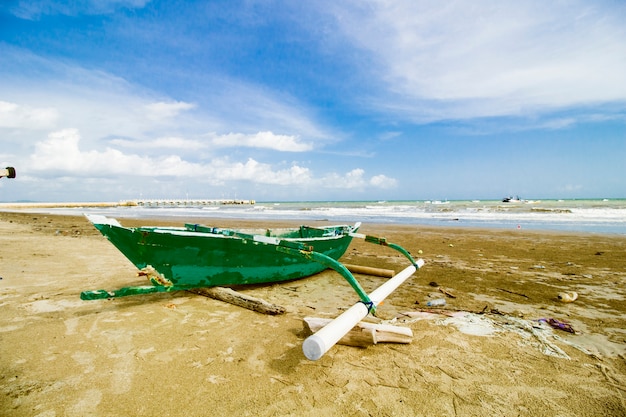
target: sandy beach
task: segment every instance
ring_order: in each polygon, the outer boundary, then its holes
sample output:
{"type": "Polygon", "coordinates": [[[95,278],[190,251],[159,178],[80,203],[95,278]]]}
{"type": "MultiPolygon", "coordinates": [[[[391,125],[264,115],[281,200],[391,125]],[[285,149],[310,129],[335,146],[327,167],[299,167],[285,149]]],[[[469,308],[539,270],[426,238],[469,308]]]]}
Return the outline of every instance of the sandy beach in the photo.
{"type": "MultiPolygon", "coordinates": [[[[82,217],[0,212],[0,415],[8,416],[424,416],[626,416],[626,237],[610,235],[364,224],[361,232],[385,237],[423,258],[427,264],[385,301],[371,322],[409,327],[414,333],[412,344],[379,344],[364,348],[337,345],[318,361],[306,360],[301,348],[306,335],[302,322],[305,316],[333,318],[358,300],[346,281],[330,270],[302,280],[236,290],[285,307],[287,313],[272,317],[184,291],[97,301],[80,301],[79,293],[91,289],[114,289],[131,284],[144,284],[133,265],[82,217]],[[570,303],[560,302],[558,293],[576,291],[579,299],[570,303]],[[446,306],[432,311],[425,303],[436,298],[446,298],[446,306]],[[575,334],[549,325],[550,321],[571,326],[575,334]]],[[[390,249],[355,240],[341,260],[347,263],[402,271],[407,261],[390,249]]],[[[358,274],[359,281],[369,292],[384,282],[384,278],[358,274]]],[[[119,219],[125,225],[178,223],[119,219]]],[[[234,227],[232,219],[214,225],[234,227]]],[[[236,222],[259,226],[262,222],[236,222]]]]}

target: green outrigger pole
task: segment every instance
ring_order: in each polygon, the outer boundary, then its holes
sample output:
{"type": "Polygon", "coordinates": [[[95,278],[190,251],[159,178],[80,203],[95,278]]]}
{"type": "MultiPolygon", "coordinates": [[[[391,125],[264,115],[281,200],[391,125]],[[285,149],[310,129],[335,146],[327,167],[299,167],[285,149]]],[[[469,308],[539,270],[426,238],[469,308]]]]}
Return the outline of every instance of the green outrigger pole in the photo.
{"type": "Polygon", "coordinates": [[[361,223],[351,226],[333,226],[318,228],[303,226],[275,236],[268,229],[266,234],[245,233],[240,231],[188,224],[183,228],[162,228],[154,227],[124,228],[116,220],[90,214],[89,219],[99,231],[117,247],[139,270],[146,271],[152,285],[128,286],[113,291],[101,290],[82,291],[81,296],[82,300],[94,300],[163,292],[168,292],[223,285],[238,285],[276,282],[305,277],[319,272],[326,268],[333,268],[349,283],[369,312],[375,314],[376,306],[350,271],[338,261],[347,248],[352,238],[361,238],[370,243],[389,247],[401,253],[418,269],[418,264],[405,249],[382,238],[356,233],[361,223]]]}
{"type": "MultiPolygon", "coordinates": [[[[302,256],[320,263],[338,272],[350,285],[355,291],[359,297],[360,301],[364,303],[371,314],[376,314],[376,304],[372,302],[369,296],[362,287],[350,271],[342,264],[336,260],[323,254],[312,251],[300,250],[278,246],[277,250],[283,252],[294,254],[297,252],[302,256]]],[[[389,247],[400,252],[403,255],[408,258],[412,265],[419,269],[417,261],[413,259],[409,252],[400,246],[386,241],[386,239],[357,233],[351,233],[351,237],[363,238],[366,242],[389,247]]]]}

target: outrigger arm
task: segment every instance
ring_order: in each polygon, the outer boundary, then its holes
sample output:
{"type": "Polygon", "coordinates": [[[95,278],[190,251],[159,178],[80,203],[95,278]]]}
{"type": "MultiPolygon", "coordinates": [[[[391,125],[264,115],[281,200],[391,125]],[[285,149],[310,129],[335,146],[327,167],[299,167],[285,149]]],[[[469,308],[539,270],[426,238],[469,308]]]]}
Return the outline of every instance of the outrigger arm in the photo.
{"type": "MultiPolygon", "coordinates": [[[[355,290],[361,301],[367,308],[368,313],[375,315],[376,311],[377,303],[373,302],[368,294],[364,290],[356,279],[346,267],[338,261],[326,255],[311,250],[301,249],[296,249],[289,247],[278,246],[276,250],[287,253],[299,255],[322,264],[337,271],[351,286],[355,290]]],[[[419,269],[419,261],[414,260],[408,251],[398,245],[389,242],[384,238],[377,237],[358,233],[350,233],[351,237],[364,239],[366,242],[389,247],[399,252],[407,258],[415,268],[414,270],[419,269]]]]}
{"type": "MultiPolygon", "coordinates": [[[[318,360],[358,323],[369,314],[369,309],[361,302],[354,303],[354,305],[314,334],[305,339],[302,347],[304,355],[310,360],[318,360]]],[[[369,296],[375,306],[379,305],[382,301],[424,264],[424,260],[418,259],[415,265],[410,265],[392,278],[388,280],[378,288],[372,292],[369,296]]]]}
{"type": "MultiPolygon", "coordinates": [[[[425,264],[422,259],[414,260],[408,251],[398,245],[389,242],[385,239],[358,233],[349,233],[353,237],[363,239],[367,242],[389,247],[399,252],[410,260],[411,264],[398,274],[384,283],[370,294],[362,296],[357,290],[362,301],[356,303],[350,308],[317,332],[306,339],[303,344],[303,354],[310,360],[318,360],[348,332],[360,321],[370,313],[375,314],[376,308],[382,301],[425,264]]],[[[360,289],[359,285],[349,272],[351,279],[343,275],[351,284],[353,280],[360,289]]]]}

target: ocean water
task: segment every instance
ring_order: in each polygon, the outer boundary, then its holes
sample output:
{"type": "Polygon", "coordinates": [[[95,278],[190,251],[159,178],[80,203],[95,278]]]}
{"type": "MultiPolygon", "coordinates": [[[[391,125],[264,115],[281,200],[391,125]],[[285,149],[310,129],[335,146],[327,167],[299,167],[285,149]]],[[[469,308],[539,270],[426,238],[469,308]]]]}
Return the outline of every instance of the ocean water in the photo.
{"type": "Polygon", "coordinates": [[[165,217],[172,218],[199,217],[214,225],[218,223],[211,220],[220,218],[258,220],[295,220],[299,221],[326,220],[330,222],[351,223],[359,221],[365,223],[387,223],[508,229],[552,230],[626,235],[626,199],[591,199],[587,200],[550,200],[513,202],[468,200],[444,201],[396,201],[258,202],[253,205],[229,205],[134,207],[47,209],[46,212],[71,214],[94,213],[115,217],[148,218],[165,217]]]}

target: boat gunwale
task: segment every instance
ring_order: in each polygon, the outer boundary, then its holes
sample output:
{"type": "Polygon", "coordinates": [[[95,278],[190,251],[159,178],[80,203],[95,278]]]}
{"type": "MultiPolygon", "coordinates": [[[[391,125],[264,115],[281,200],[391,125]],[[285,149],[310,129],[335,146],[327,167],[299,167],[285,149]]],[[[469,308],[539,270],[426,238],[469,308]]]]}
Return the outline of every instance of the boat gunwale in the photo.
{"type": "MultiPolygon", "coordinates": [[[[340,239],[346,237],[351,237],[351,233],[358,229],[357,225],[352,226],[348,225],[339,225],[320,227],[312,227],[320,230],[337,228],[342,228],[346,230],[342,233],[325,236],[315,237],[291,237],[269,236],[259,233],[247,233],[247,229],[225,229],[215,228],[219,230],[235,232],[232,235],[199,231],[191,231],[184,227],[171,227],[151,226],[129,227],[105,223],[100,225],[120,228],[128,230],[132,232],[144,232],[182,236],[209,238],[228,238],[242,240],[246,240],[248,236],[241,235],[249,235],[249,239],[259,238],[259,242],[268,239],[282,240],[292,242],[301,242],[303,241],[310,242],[332,240],[340,239]]],[[[280,228],[275,230],[295,231],[298,228],[280,228]]]]}
{"type": "MultiPolygon", "coordinates": [[[[171,231],[158,229],[149,230],[154,233],[175,235],[180,236],[193,236],[207,238],[226,238],[242,240],[253,239],[256,237],[264,239],[271,239],[297,242],[302,241],[321,241],[337,239],[346,237],[350,237],[349,233],[345,233],[329,236],[298,238],[290,238],[274,236],[267,236],[260,234],[251,234],[249,238],[239,235],[228,235],[216,233],[200,232],[188,231],[184,230],[178,231],[171,231]]],[[[246,234],[243,232],[237,231],[237,233],[246,234]]]]}

